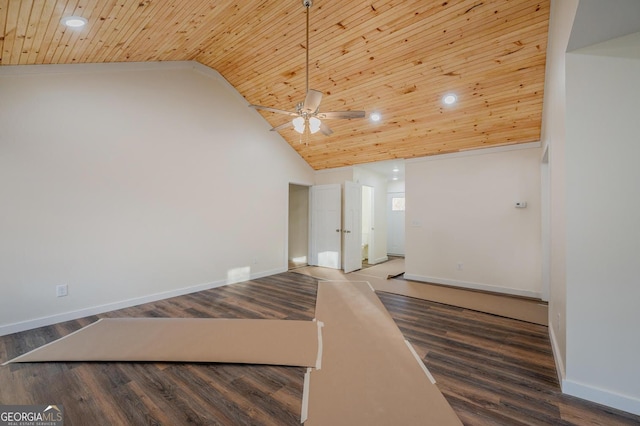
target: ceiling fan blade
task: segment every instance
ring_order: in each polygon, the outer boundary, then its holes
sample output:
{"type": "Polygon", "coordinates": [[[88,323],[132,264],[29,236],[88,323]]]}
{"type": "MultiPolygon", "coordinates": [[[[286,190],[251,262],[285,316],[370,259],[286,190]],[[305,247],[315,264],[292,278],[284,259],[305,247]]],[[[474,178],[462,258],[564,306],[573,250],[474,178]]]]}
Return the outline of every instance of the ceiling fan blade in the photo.
{"type": "Polygon", "coordinates": [[[278,126],[272,128],[271,131],[279,131],[289,127],[293,127],[293,125],[292,121],[288,121],[278,126]]]}
{"type": "Polygon", "coordinates": [[[309,89],[306,96],[302,109],[307,112],[312,113],[316,112],[320,104],[323,94],[322,92],[313,89],[309,89]]]}
{"type": "Polygon", "coordinates": [[[324,123],[321,123],[320,128],[320,130],[324,135],[328,136],[332,134],[333,132],[329,127],[329,126],[324,123]]]}
{"type": "Polygon", "coordinates": [[[271,112],[273,112],[283,114],[291,116],[298,116],[298,113],[279,109],[252,104],[248,106],[255,109],[270,111],[271,112]]]}
{"type": "Polygon", "coordinates": [[[348,119],[355,118],[361,118],[365,117],[366,113],[365,111],[334,111],[330,112],[317,113],[317,117],[320,119],[333,119],[344,118],[348,119]]]}

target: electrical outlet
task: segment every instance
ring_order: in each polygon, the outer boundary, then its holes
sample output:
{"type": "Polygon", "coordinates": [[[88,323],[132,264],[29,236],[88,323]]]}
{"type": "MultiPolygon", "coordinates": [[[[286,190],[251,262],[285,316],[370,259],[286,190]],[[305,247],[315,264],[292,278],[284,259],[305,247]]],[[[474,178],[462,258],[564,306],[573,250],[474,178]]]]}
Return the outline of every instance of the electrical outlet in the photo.
{"type": "Polygon", "coordinates": [[[63,297],[68,295],[68,287],[65,283],[64,285],[57,285],[56,288],[56,296],[59,297],[63,297]]]}
{"type": "Polygon", "coordinates": [[[463,269],[463,263],[461,262],[457,262],[456,266],[456,270],[462,271],[463,269]]]}

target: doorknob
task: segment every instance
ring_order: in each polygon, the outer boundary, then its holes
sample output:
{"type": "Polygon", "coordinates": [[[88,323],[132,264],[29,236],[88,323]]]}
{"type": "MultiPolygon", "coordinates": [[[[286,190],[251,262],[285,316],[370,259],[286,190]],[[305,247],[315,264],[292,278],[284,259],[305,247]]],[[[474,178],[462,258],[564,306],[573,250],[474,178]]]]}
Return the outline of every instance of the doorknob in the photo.
{"type": "Polygon", "coordinates": [[[349,230],[345,230],[342,232],[347,233],[351,233],[351,231],[349,230]]]}
{"type": "Polygon", "coordinates": [[[336,229],[336,233],[337,231],[339,234],[340,230],[341,229],[336,229]]]}

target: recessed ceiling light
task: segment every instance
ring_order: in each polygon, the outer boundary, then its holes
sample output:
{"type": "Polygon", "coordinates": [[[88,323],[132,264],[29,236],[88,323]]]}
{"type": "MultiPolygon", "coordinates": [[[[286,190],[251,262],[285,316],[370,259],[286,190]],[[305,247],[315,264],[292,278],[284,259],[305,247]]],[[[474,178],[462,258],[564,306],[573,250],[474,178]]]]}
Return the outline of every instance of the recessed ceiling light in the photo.
{"type": "Polygon", "coordinates": [[[391,179],[395,181],[399,179],[397,178],[399,177],[395,176],[391,179]]]}
{"type": "Polygon", "coordinates": [[[455,104],[457,100],[457,96],[454,94],[450,93],[443,96],[442,100],[444,104],[449,105],[455,104]]]}
{"type": "Polygon", "coordinates": [[[394,167],[392,171],[396,173],[399,172],[399,168],[398,167],[394,167]]]}
{"type": "Polygon", "coordinates": [[[66,17],[61,20],[62,24],[63,24],[68,27],[77,28],[85,26],[88,22],[86,18],[75,16],[68,16],[70,17],[66,17]]]}
{"type": "Polygon", "coordinates": [[[375,112],[370,114],[370,120],[374,122],[377,122],[381,120],[381,115],[379,113],[375,112]]]}

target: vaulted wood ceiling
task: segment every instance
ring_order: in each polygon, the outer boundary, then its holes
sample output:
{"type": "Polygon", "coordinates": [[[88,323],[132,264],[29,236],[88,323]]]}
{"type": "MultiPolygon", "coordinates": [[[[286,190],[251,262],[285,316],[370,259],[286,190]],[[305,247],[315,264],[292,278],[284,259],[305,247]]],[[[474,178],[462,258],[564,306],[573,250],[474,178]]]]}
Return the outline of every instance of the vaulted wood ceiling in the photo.
{"type": "MultiPolygon", "coordinates": [[[[467,0],[463,1],[393,0],[315,0],[310,17],[310,87],[324,93],[320,111],[354,109],[383,114],[379,124],[363,119],[326,121],[335,132],[328,138],[319,133],[310,137],[308,146],[300,142],[300,135],[292,129],[283,130],[281,134],[315,170],[399,158],[410,158],[492,146],[532,142],[540,138],[549,9],[549,0],[467,0]],[[444,106],[440,98],[450,91],[458,95],[458,103],[451,107],[444,106]]],[[[199,0],[0,0],[0,64],[5,65],[195,60],[220,72],[249,102],[292,111],[305,95],[305,9],[300,0],[209,1],[199,0]],[[84,16],[89,24],[81,30],[66,29],[59,21],[69,15],[84,16]]],[[[266,112],[260,112],[273,127],[287,121],[287,116],[266,112]]]]}

